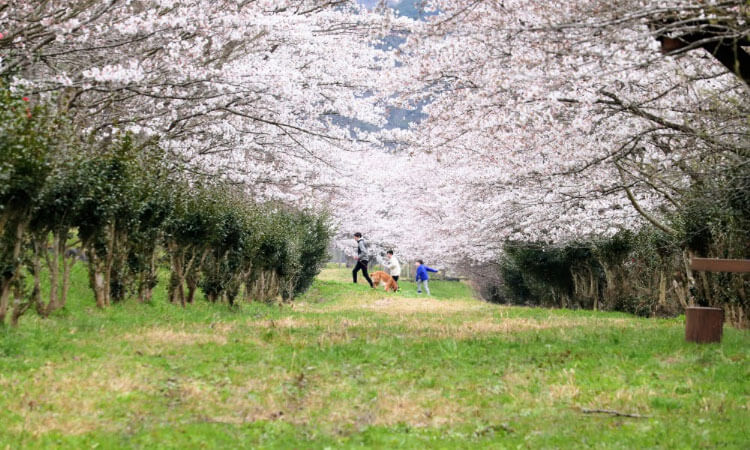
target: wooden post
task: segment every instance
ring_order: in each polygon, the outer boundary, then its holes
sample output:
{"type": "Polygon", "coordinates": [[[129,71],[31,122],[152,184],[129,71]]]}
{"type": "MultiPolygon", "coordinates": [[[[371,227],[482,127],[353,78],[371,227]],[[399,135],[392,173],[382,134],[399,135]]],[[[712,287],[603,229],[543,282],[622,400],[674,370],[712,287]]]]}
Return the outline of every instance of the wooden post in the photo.
{"type": "Polygon", "coordinates": [[[686,341],[701,343],[720,342],[722,337],[724,317],[724,312],[722,308],[704,307],[688,307],[686,310],[686,320],[685,337],[686,341]]]}
{"type": "MultiPolygon", "coordinates": [[[[722,308],[699,307],[686,307],[686,326],[685,337],[686,341],[703,343],[710,342],[720,342],[722,337],[724,316],[724,312],[722,308]]],[[[721,272],[740,273],[750,273],[750,260],[742,259],[697,258],[695,258],[691,258],[689,268],[695,271],[721,272]]]]}

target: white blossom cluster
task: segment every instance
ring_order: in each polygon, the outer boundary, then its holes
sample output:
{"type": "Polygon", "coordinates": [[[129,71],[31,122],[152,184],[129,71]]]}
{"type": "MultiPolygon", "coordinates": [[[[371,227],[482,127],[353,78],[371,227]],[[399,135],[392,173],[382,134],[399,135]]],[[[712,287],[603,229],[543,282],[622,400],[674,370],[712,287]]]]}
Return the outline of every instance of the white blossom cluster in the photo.
{"type": "Polygon", "coordinates": [[[382,136],[385,141],[400,141],[410,156],[373,154],[370,160],[357,163],[373,174],[365,188],[357,186],[347,207],[353,217],[345,219],[346,229],[361,228],[382,242],[394,242],[409,257],[486,261],[497,257],[505,240],[543,241],[552,244],[609,236],[621,229],[634,229],[647,222],[669,229],[664,218],[681,206],[682,196],[691,185],[737,163],[750,147],[748,125],[750,98],[747,85],[701,48],[671,56],[661,54],[658,33],[695,33],[718,22],[725,24],[725,36],[750,38],[747,22],[750,10],[743,2],[626,0],[618,2],[583,0],[560,2],[434,0],[426,7],[440,13],[413,24],[407,42],[398,49],[402,64],[387,73],[388,91],[402,107],[423,102],[427,118],[406,132],[401,130],[382,136]]]}
{"type": "Polygon", "coordinates": [[[164,0],[124,1],[54,0],[39,2],[12,0],[0,10],[0,73],[34,101],[51,100],[76,119],[83,130],[100,137],[126,130],[146,139],[155,139],[173,154],[177,164],[243,181],[260,197],[300,202],[320,193],[338,176],[334,166],[337,152],[364,147],[352,139],[350,130],[333,119],[343,117],[378,125],[383,122],[383,109],[369,99],[378,88],[376,74],[383,65],[393,65],[394,55],[372,45],[383,26],[382,16],[370,13],[353,1],[291,0],[239,2],[231,0],[164,0]]]}

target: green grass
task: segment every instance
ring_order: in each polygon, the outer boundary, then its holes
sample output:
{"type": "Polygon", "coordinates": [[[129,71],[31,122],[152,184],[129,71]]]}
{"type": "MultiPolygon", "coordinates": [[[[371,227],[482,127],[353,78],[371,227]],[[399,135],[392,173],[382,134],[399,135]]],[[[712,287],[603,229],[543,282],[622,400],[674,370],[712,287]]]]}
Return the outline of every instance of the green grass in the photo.
{"type": "Polygon", "coordinates": [[[307,294],[290,307],[245,304],[237,311],[199,301],[185,310],[165,303],[163,286],[149,306],[130,301],[97,311],[79,265],[69,306],[48,321],[28,314],[17,330],[0,329],[0,448],[131,447],[165,448],[244,447],[293,448],[361,447],[372,448],[519,448],[597,447],[612,448],[750,448],[750,333],[726,327],[722,344],[697,345],[684,342],[683,319],[643,319],[617,313],[504,307],[476,301],[463,283],[431,281],[432,297],[417,296],[414,284],[403,280],[401,293],[392,294],[349,283],[349,270],[328,267],[307,294]],[[584,409],[607,409],[648,417],[636,418],[583,413],[584,409]]]}

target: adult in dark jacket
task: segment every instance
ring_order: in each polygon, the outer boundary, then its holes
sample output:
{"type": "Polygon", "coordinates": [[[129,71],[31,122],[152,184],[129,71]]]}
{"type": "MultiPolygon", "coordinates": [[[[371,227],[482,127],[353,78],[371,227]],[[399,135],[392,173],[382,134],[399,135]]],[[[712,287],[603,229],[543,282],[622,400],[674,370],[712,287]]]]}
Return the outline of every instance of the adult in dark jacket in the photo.
{"type": "Polygon", "coordinates": [[[358,245],[357,252],[357,263],[352,272],[353,278],[353,282],[357,284],[357,273],[361,270],[364,277],[372,288],[373,287],[373,283],[368,274],[368,263],[369,259],[367,247],[365,240],[360,232],[355,232],[354,238],[358,245]]]}

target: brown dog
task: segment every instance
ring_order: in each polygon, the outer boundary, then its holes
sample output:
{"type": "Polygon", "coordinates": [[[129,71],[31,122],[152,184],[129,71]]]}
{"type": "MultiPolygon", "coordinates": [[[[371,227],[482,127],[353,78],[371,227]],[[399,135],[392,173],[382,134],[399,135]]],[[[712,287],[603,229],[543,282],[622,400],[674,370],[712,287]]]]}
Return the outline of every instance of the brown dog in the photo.
{"type": "Polygon", "coordinates": [[[398,289],[398,285],[394,279],[390,275],[383,271],[377,271],[371,274],[371,278],[373,282],[373,287],[376,288],[382,285],[385,285],[385,290],[387,293],[389,289],[395,293],[398,289]]]}

